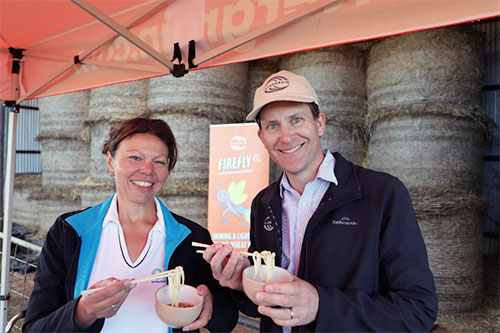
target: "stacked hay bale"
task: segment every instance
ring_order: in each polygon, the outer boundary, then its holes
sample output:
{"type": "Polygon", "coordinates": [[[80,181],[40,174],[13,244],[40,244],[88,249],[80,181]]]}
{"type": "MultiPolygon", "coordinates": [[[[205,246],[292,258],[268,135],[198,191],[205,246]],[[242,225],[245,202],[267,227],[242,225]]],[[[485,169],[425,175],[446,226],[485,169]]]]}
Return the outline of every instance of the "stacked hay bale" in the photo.
{"type": "Polygon", "coordinates": [[[122,121],[144,114],[146,111],[148,88],[148,80],[142,80],[99,88],[91,90],[88,116],[85,122],[88,133],[88,139],[90,154],[90,168],[86,178],[81,181],[79,185],[82,189],[82,208],[92,206],[109,198],[115,191],[114,181],[108,170],[106,158],[101,152],[104,142],[109,136],[109,131],[111,127],[122,121]]]}
{"type": "Polygon", "coordinates": [[[400,178],[410,190],[427,247],[431,268],[435,277],[441,312],[464,311],[477,307],[481,303],[483,285],[482,278],[481,225],[484,202],[478,195],[481,188],[482,160],[484,133],[490,122],[482,110],[480,100],[482,77],[481,35],[467,26],[459,26],[412,33],[383,39],[370,48],[367,67],[367,94],[368,102],[367,125],[371,132],[365,164],[371,168],[388,172],[400,178]]]}
{"type": "Polygon", "coordinates": [[[282,56],[279,63],[280,70],[287,70],[305,76],[314,88],[318,96],[321,112],[326,114],[326,125],[325,132],[321,139],[323,148],[328,149],[333,152],[338,151],[345,157],[355,163],[360,164],[364,157],[364,118],[366,100],[365,89],[366,76],[365,57],[362,51],[348,46],[337,46],[282,56]]]}
{"type": "MultiPolygon", "coordinates": [[[[19,174],[15,175],[14,182],[12,217],[13,223],[16,223],[28,227],[33,230],[40,230],[41,226],[39,225],[38,212],[39,203],[37,200],[31,199],[31,195],[34,189],[38,189],[42,187],[42,175],[38,173],[36,174],[19,174]]],[[[41,234],[45,234],[45,231],[41,231],[41,234]]],[[[53,219],[54,221],[57,216],[54,216],[53,219]]]]}
{"type": "Polygon", "coordinates": [[[38,103],[40,115],[40,132],[38,138],[41,145],[42,171],[42,186],[32,191],[30,198],[38,202],[38,215],[41,230],[47,230],[54,221],[56,217],[62,213],[81,208],[80,196],[81,192],[77,185],[88,173],[89,157],[88,146],[84,138],[84,121],[88,112],[89,96],[88,90],[78,92],[40,99],[38,103]]]}
{"type": "MultiPolygon", "coordinates": [[[[248,112],[253,109],[253,98],[256,90],[259,86],[263,84],[264,80],[272,74],[278,72],[278,67],[279,57],[273,57],[269,58],[266,58],[249,62],[248,77],[248,93],[248,104],[247,108],[248,112]]],[[[281,174],[282,170],[274,161],[270,160],[269,178],[271,183],[277,180],[281,174]]]]}
{"type": "Polygon", "coordinates": [[[209,124],[243,122],[247,111],[248,63],[241,63],[232,65],[207,69],[199,71],[193,71],[181,78],[176,78],[170,75],[162,77],[150,79],[149,93],[147,105],[148,111],[152,117],[165,120],[171,128],[176,138],[178,149],[178,161],[160,195],[168,207],[174,212],[191,219],[206,227],[207,223],[208,166],[209,158],[209,124]]]}

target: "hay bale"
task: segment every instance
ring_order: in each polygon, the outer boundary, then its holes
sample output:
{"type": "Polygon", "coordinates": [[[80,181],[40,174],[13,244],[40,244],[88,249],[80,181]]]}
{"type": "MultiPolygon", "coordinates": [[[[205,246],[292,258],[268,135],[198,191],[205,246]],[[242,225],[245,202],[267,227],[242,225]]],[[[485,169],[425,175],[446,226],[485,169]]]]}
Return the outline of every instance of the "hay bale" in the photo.
{"type": "Polygon", "coordinates": [[[181,215],[194,221],[206,228],[208,215],[207,209],[208,207],[208,183],[204,180],[188,180],[178,181],[169,179],[163,187],[158,195],[163,202],[167,207],[171,211],[181,215]]]}
{"type": "Polygon", "coordinates": [[[167,206],[177,213],[202,223],[206,226],[207,210],[207,199],[209,156],[209,125],[216,123],[243,122],[247,112],[248,62],[226,66],[218,67],[191,72],[182,78],[176,78],[170,75],[151,79],[148,100],[148,109],[152,117],[165,120],[171,128],[175,136],[178,148],[178,161],[169,178],[166,188],[175,189],[176,193],[164,196],[167,206]],[[201,195],[192,192],[201,193],[192,186],[206,191],[201,195]]]}
{"type": "Polygon", "coordinates": [[[38,99],[39,115],[39,129],[40,137],[44,137],[79,138],[79,134],[82,130],[84,121],[88,114],[89,101],[90,91],[81,91],[77,92],[38,99]]]}
{"type": "Polygon", "coordinates": [[[272,74],[279,71],[278,66],[279,57],[269,57],[271,58],[266,58],[252,61],[248,62],[248,99],[248,104],[247,109],[248,111],[252,110],[253,106],[253,100],[255,91],[259,86],[263,84],[264,80],[272,74]]]}
{"type": "MultiPolygon", "coordinates": [[[[13,204],[12,213],[12,222],[25,226],[32,226],[37,224],[37,221],[36,217],[38,213],[38,201],[31,199],[30,196],[33,189],[41,187],[42,183],[42,174],[16,174],[14,180],[13,204]]],[[[36,227],[38,230],[38,225],[36,227]]]]}
{"type": "Polygon", "coordinates": [[[424,116],[420,117],[402,116],[386,119],[375,123],[371,136],[366,157],[364,164],[368,167],[393,174],[398,177],[409,187],[424,187],[453,188],[477,192],[481,191],[482,169],[482,159],[484,140],[484,135],[475,122],[467,119],[457,119],[445,116],[424,116]]]}
{"type": "Polygon", "coordinates": [[[52,187],[44,186],[32,191],[29,198],[37,203],[36,221],[40,229],[40,233],[45,234],[55,221],[58,216],[64,213],[79,210],[81,206],[80,199],[80,193],[78,188],[73,187],[56,186],[52,187]]]}
{"type": "Polygon", "coordinates": [[[470,192],[453,189],[423,188],[410,188],[410,193],[426,245],[431,269],[434,275],[441,313],[447,313],[473,310],[482,304],[483,290],[482,235],[481,234],[483,217],[487,207],[486,200],[470,192]]]}
{"type": "Polygon", "coordinates": [[[37,139],[40,143],[41,147],[42,175],[42,183],[44,187],[55,187],[74,186],[75,182],[85,177],[88,172],[89,158],[88,146],[84,140],[85,126],[84,122],[88,114],[89,101],[90,91],[81,91],[78,92],[39,99],[40,125],[40,133],[37,139]]]}
{"type": "Polygon", "coordinates": [[[161,113],[179,113],[183,115],[190,114],[194,116],[209,118],[212,122],[224,123],[243,122],[247,112],[248,63],[241,63],[231,65],[193,71],[181,78],[176,78],[170,75],[150,79],[147,106],[148,110],[156,114],[161,113]]]}
{"type": "Polygon", "coordinates": [[[65,138],[58,135],[51,137],[52,133],[47,133],[45,137],[38,138],[41,144],[42,174],[43,186],[74,186],[76,182],[86,177],[89,171],[89,145],[79,139],[73,138],[65,138]]]}
{"type": "Polygon", "coordinates": [[[368,113],[375,112],[382,108],[392,108],[417,103],[446,103],[457,105],[469,106],[473,111],[479,109],[481,104],[481,91],[483,71],[482,58],[482,37],[480,32],[466,25],[456,26],[410,33],[382,39],[371,47],[368,58],[367,67],[367,81],[368,113]]]}
{"type": "Polygon", "coordinates": [[[79,182],[78,186],[81,190],[81,209],[84,209],[88,207],[94,206],[110,198],[116,191],[116,189],[113,181],[106,181],[108,182],[94,180],[90,177],[88,177],[80,182],[79,182]]]}
{"type": "Polygon", "coordinates": [[[208,183],[209,149],[209,126],[211,123],[209,119],[195,115],[173,113],[175,114],[152,114],[154,118],[162,119],[168,123],[175,137],[178,149],[178,158],[176,166],[169,177],[169,181],[175,181],[196,180],[208,183]]]}
{"type": "Polygon", "coordinates": [[[306,77],[317,93],[320,105],[320,109],[326,116],[326,131],[321,140],[323,147],[333,151],[338,151],[350,160],[358,164],[363,160],[365,148],[364,137],[365,89],[365,60],[364,53],[357,49],[345,46],[332,47],[286,55],[281,57],[279,63],[280,70],[288,70],[306,77]]]}
{"type": "Polygon", "coordinates": [[[89,119],[96,121],[104,120],[117,121],[125,120],[142,114],[146,111],[148,88],[148,80],[142,80],[113,85],[94,89],[91,89],[89,109],[89,119]]]}
{"type": "Polygon", "coordinates": [[[199,195],[170,195],[168,196],[159,196],[160,199],[166,206],[170,211],[189,219],[190,219],[197,223],[206,228],[207,226],[207,217],[208,197],[199,195]]]}
{"type": "Polygon", "coordinates": [[[90,135],[90,163],[89,174],[92,180],[100,182],[108,182],[112,183],[113,179],[110,174],[108,169],[106,156],[101,153],[104,142],[109,138],[109,132],[111,128],[120,122],[120,120],[117,119],[113,120],[108,120],[92,121],[89,127],[90,135]]]}

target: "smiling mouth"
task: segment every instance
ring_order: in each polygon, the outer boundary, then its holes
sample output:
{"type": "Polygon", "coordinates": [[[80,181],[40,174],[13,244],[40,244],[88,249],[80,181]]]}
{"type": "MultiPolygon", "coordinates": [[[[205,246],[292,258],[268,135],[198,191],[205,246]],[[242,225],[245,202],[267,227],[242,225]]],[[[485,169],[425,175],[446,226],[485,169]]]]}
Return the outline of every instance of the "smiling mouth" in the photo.
{"type": "Polygon", "coordinates": [[[285,149],[280,150],[281,152],[286,153],[292,153],[296,151],[300,148],[301,148],[303,144],[299,144],[301,145],[297,145],[297,146],[290,149],[285,150],[285,149]]]}
{"type": "Polygon", "coordinates": [[[146,187],[150,187],[154,184],[153,183],[145,181],[139,181],[131,180],[132,183],[139,186],[146,187]]]}

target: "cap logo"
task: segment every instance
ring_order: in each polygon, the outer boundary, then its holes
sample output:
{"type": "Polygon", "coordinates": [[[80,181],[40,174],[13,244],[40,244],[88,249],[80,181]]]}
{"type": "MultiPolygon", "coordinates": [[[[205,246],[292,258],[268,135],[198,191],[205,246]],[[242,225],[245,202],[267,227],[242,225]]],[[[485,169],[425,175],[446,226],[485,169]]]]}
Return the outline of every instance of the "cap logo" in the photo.
{"type": "Polygon", "coordinates": [[[264,88],[264,92],[266,93],[270,93],[284,89],[288,87],[290,83],[288,79],[286,77],[280,76],[276,76],[271,79],[268,82],[264,88]]]}

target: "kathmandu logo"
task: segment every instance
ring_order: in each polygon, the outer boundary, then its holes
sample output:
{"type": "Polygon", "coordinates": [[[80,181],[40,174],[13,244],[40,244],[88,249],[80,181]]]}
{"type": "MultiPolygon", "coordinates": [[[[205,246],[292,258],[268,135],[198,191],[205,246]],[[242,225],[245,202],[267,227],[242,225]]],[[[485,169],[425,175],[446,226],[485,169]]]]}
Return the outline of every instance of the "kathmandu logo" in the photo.
{"type": "Polygon", "coordinates": [[[358,225],[358,222],[354,221],[350,221],[352,220],[348,217],[344,216],[339,220],[334,220],[333,219],[332,224],[337,225],[358,225]]]}
{"type": "Polygon", "coordinates": [[[274,230],[274,226],[273,226],[272,222],[269,217],[266,217],[266,218],[263,223],[263,226],[265,230],[269,232],[273,230],[274,230]]]}
{"type": "Polygon", "coordinates": [[[288,79],[286,77],[280,76],[276,76],[269,80],[265,87],[264,88],[264,92],[266,93],[270,93],[278,91],[284,89],[288,87],[290,83],[288,79]]]}

